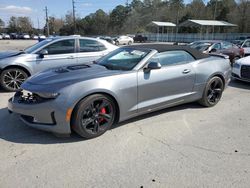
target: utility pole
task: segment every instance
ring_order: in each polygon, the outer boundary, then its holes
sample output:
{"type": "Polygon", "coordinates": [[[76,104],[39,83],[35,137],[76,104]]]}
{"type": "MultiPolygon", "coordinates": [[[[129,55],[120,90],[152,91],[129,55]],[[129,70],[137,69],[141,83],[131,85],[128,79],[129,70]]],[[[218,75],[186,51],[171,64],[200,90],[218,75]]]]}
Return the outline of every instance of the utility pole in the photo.
{"type": "MultiPolygon", "coordinates": [[[[221,1],[219,0],[215,0],[215,6],[213,18],[215,20],[216,19],[217,11],[217,5],[218,1],[221,1]]],[[[213,40],[214,38],[214,34],[215,28],[213,24],[213,26],[213,40]]]]}
{"type": "Polygon", "coordinates": [[[178,32],[179,28],[179,13],[180,5],[178,0],[177,4],[178,2],[177,6],[177,10],[176,21],[176,28],[175,39],[175,43],[178,44],[177,39],[178,32]]]}
{"type": "Polygon", "coordinates": [[[49,35],[49,23],[48,12],[47,5],[45,8],[46,20],[47,34],[48,37],[49,35]]]}
{"type": "Polygon", "coordinates": [[[73,17],[74,31],[74,35],[76,31],[76,22],[75,9],[76,8],[75,5],[75,0],[72,0],[73,12],[73,17]]]}

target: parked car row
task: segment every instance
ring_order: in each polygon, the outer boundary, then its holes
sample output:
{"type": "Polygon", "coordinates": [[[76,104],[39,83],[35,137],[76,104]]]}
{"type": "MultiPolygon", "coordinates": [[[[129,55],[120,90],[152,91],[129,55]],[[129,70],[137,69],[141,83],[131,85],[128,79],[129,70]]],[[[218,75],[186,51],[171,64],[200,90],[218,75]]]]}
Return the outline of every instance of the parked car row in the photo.
{"type": "Polygon", "coordinates": [[[196,41],[189,44],[190,47],[198,50],[204,53],[210,53],[223,54],[228,55],[231,63],[232,65],[235,61],[236,60],[241,58],[245,56],[244,50],[243,48],[236,45],[232,43],[226,41],[216,40],[202,40],[200,41],[196,41]]]}
{"type": "Polygon", "coordinates": [[[12,33],[8,34],[4,33],[1,33],[0,36],[0,40],[3,39],[22,39],[26,40],[31,39],[36,40],[43,39],[47,38],[45,36],[41,34],[37,35],[34,34],[30,35],[26,33],[12,33]]]}
{"type": "Polygon", "coordinates": [[[0,39],[10,39],[10,35],[5,33],[0,33],[0,39]]]}
{"type": "Polygon", "coordinates": [[[230,61],[232,66],[232,78],[237,79],[243,81],[250,82],[250,39],[246,39],[244,40],[238,40],[234,41],[233,40],[234,44],[226,41],[212,40],[208,40],[196,41],[189,44],[190,47],[198,50],[204,53],[209,54],[223,54],[229,56],[230,61]],[[246,56],[248,57],[243,57],[246,56]]]}
{"type": "Polygon", "coordinates": [[[111,43],[111,44],[120,45],[130,45],[134,43],[135,42],[145,42],[147,41],[147,37],[145,37],[142,35],[134,35],[136,36],[128,35],[120,35],[122,36],[113,37],[105,36],[101,36],[97,38],[102,39],[107,41],[111,43]]]}

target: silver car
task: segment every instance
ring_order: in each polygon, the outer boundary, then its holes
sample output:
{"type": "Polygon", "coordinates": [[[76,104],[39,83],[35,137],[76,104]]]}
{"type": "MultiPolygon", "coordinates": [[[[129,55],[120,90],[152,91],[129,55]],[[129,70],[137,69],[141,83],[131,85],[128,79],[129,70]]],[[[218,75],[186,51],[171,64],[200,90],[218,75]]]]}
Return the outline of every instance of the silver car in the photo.
{"type": "Polygon", "coordinates": [[[0,84],[5,90],[10,91],[15,91],[19,89],[21,84],[30,76],[38,72],[51,68],[61,66],[65,66],[71,64],[78,64],[84,63],[91,62],[99,58],[116,49],[117,47],[103,40],[98,40],[98,39],[75,36],[71,36],[69,37],[57,37],[44,40],[28,48],[23,51],[12,52],[0,52],[0,84]]]}
{"type": "Polygon", "coordinates": [[[219,57],[213,57],[190,48],[182,46],[172,46],[161,44],[146,44],[123,47],[116,50],[103,57],[95,64],[86,64],[71,66],[67,66],[43,72],[35,75],[22,84],[22,91],[17,92],[14,97],[9,100],[8,107],[9,111],[17,113],[26,124],[36,128],[60,134],[70,134],[72,129],[84,138],[93,138],[102,134],[106,131],[114,124],[142,114],[177,105],[189,102],[197,101],[201,104],[208,107],[216,105],[221,98],[224,89],[230,81],[231,71],[229,60],[219,57]]]}
{"type": "Polygon", "coordinates": [[[247,82],[250,82],[250,56],[249,56],[242,58],[238,60],[233,64],[232,75],[233,78],[239,80],[247,82]]]}

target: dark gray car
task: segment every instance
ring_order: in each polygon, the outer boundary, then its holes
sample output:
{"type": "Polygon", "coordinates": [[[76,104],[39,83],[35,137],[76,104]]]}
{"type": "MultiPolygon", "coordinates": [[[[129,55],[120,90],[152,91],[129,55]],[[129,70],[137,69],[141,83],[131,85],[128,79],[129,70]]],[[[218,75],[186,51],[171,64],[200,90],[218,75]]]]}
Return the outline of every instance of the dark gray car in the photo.
{"type": "Polygon", "coordinates": [[[80,135],[87,138],[92,138],[101,135],[115,123],[146,113],[172,106],[194,101],[199,101],[202,105],[210,107],[216,105],[220,99],[223,91],[230,80],[231,70],[229,60],[219,57],[213,57],[202,53],[188,47],[176,46],[170,46],[162,44],[145,44],[119,48],[99,60],[96,64],[68,66],[46,71],[35,75],[26,81],[21,87],[23,90],[16,93],[14,97],[9,100],[8,108],[12,112],[19,114],[22,120],[27,124],[36,128],[61,134],[70,134],[72,128],[80,135]]]}
{"type": "Polygon", "coordinates": [[[118,48],[111,44],[106,41],[98,39],[76,36],[69,36],[67,37],[56,37],[47,39],[40,42],[28,48],[23,51],[12,52],[0,52],[0,84],[5,90],[10,91],[15,91],[19,89],[21,84],[30,76],[36,73],[50,68],[67,65],[79,63],[85,63],[93,61],[103,56],[118,48]]]}

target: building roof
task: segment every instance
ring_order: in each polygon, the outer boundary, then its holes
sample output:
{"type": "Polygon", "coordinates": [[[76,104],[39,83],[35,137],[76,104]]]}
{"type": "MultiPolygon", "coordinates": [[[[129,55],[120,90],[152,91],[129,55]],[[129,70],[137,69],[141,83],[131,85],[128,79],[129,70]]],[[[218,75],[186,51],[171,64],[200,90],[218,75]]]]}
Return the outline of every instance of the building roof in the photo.
{"type": "Polygon", "coordinates": [[[143,49],[153,49],[158,51],[159,53],[169,51],[182,50],[187,52],[192,55],[195,59],[201,59],[209,57],[209,55],[203,53],[186,45],[172,45],[160,43],[156,43],[152,44],[140,44],[129,46],[122,47],[125,48],[143,49]]]}
{"type": "Polygon", "coordinates": [[[163,22],[153,21],[152,20],[151,25],[154,25],[162,27],[176,27],[176,24],[175,24],[171,22],[163,22]]]}
{"type": "Polygon", "coordinates": [[[179,24],[179,26],[184,27],[192,27],[209,26],[219,26],[234,27],[238,25],[236,25],[225,21],[213,20],[195,20],[189,19],[179,24]]]}

